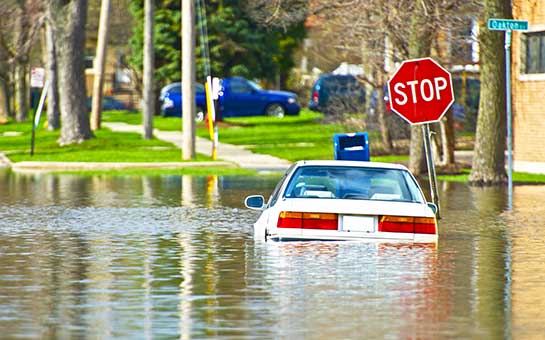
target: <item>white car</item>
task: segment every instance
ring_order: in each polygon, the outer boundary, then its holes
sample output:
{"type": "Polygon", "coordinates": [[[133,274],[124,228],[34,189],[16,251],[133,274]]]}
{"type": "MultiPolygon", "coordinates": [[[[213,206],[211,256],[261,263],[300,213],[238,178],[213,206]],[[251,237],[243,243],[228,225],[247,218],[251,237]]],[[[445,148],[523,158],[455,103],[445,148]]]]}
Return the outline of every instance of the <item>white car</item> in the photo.
{"type": "Polygon", "coordinates": [[[272,193],[267,203],[262,195],[247,196],[245,204],[248,208],[264,211],[254,225],[255,239],[280,241],[285,240],[359,240],[394,241],[428,243],[437,242],[438,236],[436,216],[437,207],[432,203],[427,203],[419,185],[408,169],[402,165],[372,162],[333,160],[335,161],[301,161],[294,164],[289,168],[272,193]]]}

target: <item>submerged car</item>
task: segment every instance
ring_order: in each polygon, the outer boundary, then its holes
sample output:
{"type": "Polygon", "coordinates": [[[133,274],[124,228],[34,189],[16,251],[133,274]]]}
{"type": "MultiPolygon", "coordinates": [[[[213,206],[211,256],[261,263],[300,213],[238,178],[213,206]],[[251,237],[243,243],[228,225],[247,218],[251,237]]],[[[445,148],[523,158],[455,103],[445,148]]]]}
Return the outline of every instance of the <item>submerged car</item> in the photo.
{"type": "Polygon", "coordinates": [[[432,203],[427,202],[416,180],[407,168],[402,165],[374,162],[350,161],[301,161],[294,164],[287,171],[274,190],[266,204],[262,195],[254,195],[246,198],[245,204],[248,208],[263,211],[254,225],[255,239],[280,241],[287,240],[358,240],[395,241],[425,243],[437,242],[438,236],[437,225],[435,213],[438,208],[432,203]]]}

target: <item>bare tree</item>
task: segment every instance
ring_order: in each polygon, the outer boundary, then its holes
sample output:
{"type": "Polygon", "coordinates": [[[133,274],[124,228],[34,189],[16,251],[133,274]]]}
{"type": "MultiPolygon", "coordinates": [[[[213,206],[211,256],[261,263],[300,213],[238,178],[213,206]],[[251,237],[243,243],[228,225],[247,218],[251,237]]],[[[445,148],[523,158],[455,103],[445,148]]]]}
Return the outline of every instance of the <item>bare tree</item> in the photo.
{"type": "MultiPolygon", "coordinates": [[[[388,1],[376,0],[362,0],[344,1],[318,0],[305,2],[301,0],[255,0],[248,2],[247,11],[264,24],[282,26],[308,15],[311,24],[323,38],[321,43],[316,44],[320,58],[336,58],[337,63],[340,56],[344,58],[350,55],[359,55],[366,72],[360,79],[375,89],[378,95],[376,114],[384,150],[390,153],[393,149],[392,136],[394,131],[406,129],[404,123],[386,115],[382,99],[386,82],[395,68],[395,63],[404,59],[432,56],[443,64],[450,65],[452,61],[449,49],[443,46],[445,40],[453,40],[457,38],[454,32],[468,23],[464,21],[466,13],[476,13],[479,9],[478,0],[392,0],[388,1]],[[330,56],[332,50],[338,52],[330,56]]],[[[442,139],[438,139],[442,151],[444,163],[454,163],[454,132],[450,115],[441,126],[442,139]]],[[[420,127],[412,134],[411,151],[411,167],[416,173],[420,173],[425,164],[421,147],[422,143],[420,127]]]]}
{"type": "MultiPolygon", "coordinates": [[[[13,98],[15,98],[15,102],[16,120],[23,121],[27,119],[29,107],[28,95],[29,95],[27,78],[29,69],[28,66],[29,54],[43,21],[42,4],[42,0],[5,0],[0,3],[0,36],[0,51],[2,71],[0,71],[0,87],[4,88],[2,91],[8,103],[13,98]],[[15,90],[15,96],[9,91],[10,85],[13,85],[15,90]]],[[[4,104],[3,110],[11,111],[8,105],[4,104]]]]}

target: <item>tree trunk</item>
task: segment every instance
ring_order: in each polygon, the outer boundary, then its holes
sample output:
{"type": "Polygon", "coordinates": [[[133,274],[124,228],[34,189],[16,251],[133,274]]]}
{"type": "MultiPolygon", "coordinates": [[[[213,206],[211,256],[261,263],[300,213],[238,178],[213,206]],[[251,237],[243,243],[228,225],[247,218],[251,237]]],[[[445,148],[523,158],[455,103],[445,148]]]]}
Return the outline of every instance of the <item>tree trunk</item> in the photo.
{"type": "Polygon", "coordinates": [[[387,154],[391,154],[393,151],[393,145],[392,141],[391,132],[387,122],[384,102],[383,97],[384,99],[384,85],[382,81],[378,81],[379,85],[377,88],[377,97],[376,112],[378,119],[382,142],[384,150],[387,154]]]}
{"type": "MultiPolygon", "coordinates": [[[[409,39],[409,59],[426,57],[430,55],[431,46],[433,35],[433,31],[428,22],[426,15],[427,11],[422,8],[422,2],[419,0],[415,0],[416,4],[412,17],[411,28],[409,39]]],[[[421,125],[411,126],[410,154],[409,163],[409,168],[414,175],[417,176],[421,175],[425,172],[426,164],[422,131],[421,125]]]]}
{"type": "Polygon", "coordinates": [[[29,106],[29,93],[27,80],[28,56],[23,48],[24,44],[27,43],[29,24],[27,20],[28,18],[25,14],[26,9],[23,1],[16,2],[18,8],[16,12],[14,38],[14,45],[16,50],[15,54],[14,83],[15,88],[16,118],[18,122],[26,121],[28,116],[29,106]]]}
{"type": "Polygon", "coordinates": [[[453,110],[449,110],[442,119],[440,123],[442,143],[442,165],[451,168],[455,168],[455,142],[454,119],[452,111],[453,110]]]}
{"type": "Polygon", "coordinates": [[[0,75],[0,124],[4,124],[7,123],[9,114],[9,95],[7,83],[4,77],[0,75]]]}
{"type": "Polygon", "coordinates": [[[110,0],[102,0],[99,25],[98,38],[94,68],[94,79],[92,99],[91,128],[94,130],[100,129],[102,107],[103,91],[105,62],[107,53],[108,29],[109,25],[110,0]]]}
{"type": "Polygon", "coordinates": [[[47,95],[47,120],[48,124],[47,126],[48,130],[55,130],[60,128],[60,112],[59,103],[58,80],[57,57],[56,58],[55,39],[54,32],[51,26],[51,23],[47,23],[46,26],[46,68],[47,78],[49,83],[49,87],[47,95]]]}
{"type": "Polygon", "coordinates": [[[155,113],[154,80],[154,0],[145,0],[144,9],[144,46],[143,85],[143,100],[144,104],[143,111],[144,139],[153,139],[153,117],[155,113]]]}
{"type": "Polygon", "coordinates": [[[28,98],[29,94],[27,84],[27,66],[26,61],[18,60],[15,66],[15,89],[16,111],[16,121],[21,122],[26,121],[28,117],[29,106],[29,102],[28,98]]]}
{"type": "Polygon", "coordinates": [[[84,66],[84,49],[87,0],[53,0],[54,29],[57,34],[57,50],[59,77],[59,87],[61,110],[61,118],[62,122],[61,133],[58,143],[64,145],[83,142],[85,140],[93,137],[90,127],[89,117],[87,111],[84,66]]]}
{"type": "MultiPolygon", "coordinates": [[[[506,181],[505,164],[506,127],[505,85],[506,77],[505,72],[504,33],[502,32],[488,30],[486,26],[486,20],[481,20],[479,34],[481,81],[481,86],[475,145],[471,172],[469,178],[470,184],[477,185],[497,185],[506,181]]],[[[511,7],[508,2],[501,0],[484,0],[484,18],[511,18],[511,7]]]]}

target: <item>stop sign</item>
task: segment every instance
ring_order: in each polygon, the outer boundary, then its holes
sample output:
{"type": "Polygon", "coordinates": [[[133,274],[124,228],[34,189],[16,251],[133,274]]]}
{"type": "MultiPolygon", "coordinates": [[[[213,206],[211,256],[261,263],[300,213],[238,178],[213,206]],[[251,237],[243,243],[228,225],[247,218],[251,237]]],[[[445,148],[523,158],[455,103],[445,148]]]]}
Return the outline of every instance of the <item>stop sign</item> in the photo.
{"type": "Polygon", "coordinates": [[[391,109],[411,124],[419,124],[435,122],[439,121],[454,101],[454,97],[451,77],[450,73],[431,58],[424,58],[404,61],[396,71],[388,82],[388,86],[391,109]]]}

